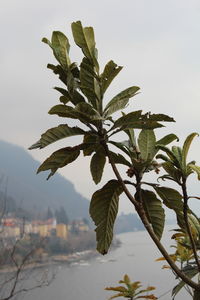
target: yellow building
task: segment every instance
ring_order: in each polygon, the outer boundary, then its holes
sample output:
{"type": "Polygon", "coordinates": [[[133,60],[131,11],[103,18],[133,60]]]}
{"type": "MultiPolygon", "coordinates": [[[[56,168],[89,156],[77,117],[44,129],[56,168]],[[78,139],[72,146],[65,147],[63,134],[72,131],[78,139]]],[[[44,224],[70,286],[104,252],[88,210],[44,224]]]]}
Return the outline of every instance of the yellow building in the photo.
{"type": "Polygon", "coordinates": [[[66,240],[68,237],[68,229],[67,225],[63,224],[57,224],[56,227],[56,236],[58,237],[66,240]]]}
{"type": "Polygon", "coordinates": [[[12,237],[19,238],[20,236],[20,227],[16,226],[5,226],[3,229],[3,236],[8,238],[12,237]]]}
{"type": "Polygon", "coordinates": [[[47,224],[43,224],[38,226],[39,234],[41,237],[45,237],[49,236],[48,227],[48,225],[47,224]]]}
{"type": "Polygon", "coordinates": [[[85,232],[89,231],[89,229],[88,225],[84,224],[85,223],[80,223],[78,229],[79,227],[79,231],[85,232]]]}

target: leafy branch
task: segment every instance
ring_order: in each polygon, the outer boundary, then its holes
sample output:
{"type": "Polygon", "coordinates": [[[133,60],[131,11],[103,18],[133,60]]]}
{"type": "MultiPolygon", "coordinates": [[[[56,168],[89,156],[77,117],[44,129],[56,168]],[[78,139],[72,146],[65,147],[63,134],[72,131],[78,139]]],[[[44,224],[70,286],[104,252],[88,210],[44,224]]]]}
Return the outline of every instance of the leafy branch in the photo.
{"type": "Polygon", "coordinates": [[[83,27],[80,21],[72,23],[72,32],[75,43],[82,50],[83,58],[79,65],[72,61],[69,54],[70,46],[69,40],[62,32],[54,31],[50,42],[46,37],[42,41],[50,46],[59,65],[50,64],[46,66],[58,76],[63,86],[54,88],[60,93],[59,103],[49,110],[49,114],[61,117],[65,120],[71,119],[81,125],[72,127],[65,123],[47,130],[36,143],[28,149],[41,149],[61,139],[68,139],[72,136],[80,136],[81,144],[68,146],[56,151],[39,166],[38,172],[50,170],[47,180],[58,170],[77,160],[81,153],[85,156],[91,157],[90,164],[90,169],[93,181],[97,184],[101,182],[106,164],[110,163],[116,179],[111,179],[100,189],[93,194],[90,206],[90,214],[96,226],[97,250],[103,254],[107,253],[113,238],[113,229],[118,210],[120,196],[123,192],[133,205],[151,238],[167,261],[174,273],[196,291],[194,297],[200,293],[200,284],[192,279],[186,272],[177,266],[160,241],[163,233],[165,221],[164,206],[171,209],[176,213],[178,226],[189,238],[188,246],[192,249],[198,271],[200,273],[200,265],[198,255],[199,246],[197,236],[200,236],[200,231],[194,228],[194,219],[200,229],[199,220],[188,206],[187,179],[194,172],[200,180],[200,167],[193,161],[187,163],[187,157],[190,146],[197,133],[190,134],[186,139],[182,147],[173,145],[171,149],[166,146],[179,138],[174,134],[168,134],[157,141],[155,129],[163,127],[165,122],[174,122],[173,118],[161,113],[157,114],[149,112],[145,113],[141,110],[125,112],[127,107],[139,92],[140,88],[136,85],[131,86],[118,93],[106,103],[104,103],[105,93],[114,79],[123,68],[111,60],[105,66],[101,72],[99,64],[93,27],[83,27]],[[161,168],[167,173],[157,179],[174,181],[182,191],[182,195],[177,190],[150,182],[143,181],[145,174],[151,172],[159,173],[161,168]],[[117,167],[118,163],[126,169],[127,178],[123,178],[117,167]],[[126,141],[119,141],[118,133],[127,137],[126,141]],[[122,116],[116,118],[116,112],[122,111],[122,116]],[[135,195],[129,190],[130,186],[135,189],[135,195]],[[142,185],[147,185],[151,190],[145,190],[142,185]],[[111,152],[110,145],[116,149],[111,152]],[[161,163],[157,161],[161,158],[161,163]]]}

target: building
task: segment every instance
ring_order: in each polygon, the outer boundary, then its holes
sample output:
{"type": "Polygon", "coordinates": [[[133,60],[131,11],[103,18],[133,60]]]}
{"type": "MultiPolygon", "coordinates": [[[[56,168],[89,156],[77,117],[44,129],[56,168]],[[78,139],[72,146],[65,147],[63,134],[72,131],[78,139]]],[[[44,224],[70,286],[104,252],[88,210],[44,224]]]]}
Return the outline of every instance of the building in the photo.
{"type": "Polygon", "coordinates": [[[57,224],[56,227],[56,236],[58,237],[66,240],[68,237],[68,226],[64,224],[57,224]]]}

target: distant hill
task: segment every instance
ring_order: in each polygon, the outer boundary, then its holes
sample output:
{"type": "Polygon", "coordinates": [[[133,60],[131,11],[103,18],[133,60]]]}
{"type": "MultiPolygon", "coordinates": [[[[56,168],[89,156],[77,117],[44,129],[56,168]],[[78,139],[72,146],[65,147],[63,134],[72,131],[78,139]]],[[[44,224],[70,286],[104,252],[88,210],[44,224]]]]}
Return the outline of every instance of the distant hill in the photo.
{"type": "Polygon", "coordinates": [[[46,209],[49,207],[56,209],[62,206],[64,207],[70,219],[82,217],[89,218],[88,209],[89,205],[89,201],[76,191],[72,183],[59,174],[55,174],[50,181],[46,181],[46,173],[44,172],[36,175],[36,171],[40,164],[38,161],[34,160],[28,152],[22,148],[4,141],[0,141],[0,178],[4,180],[0,182],[0,191],[5,187],[5,179],[7,182],[7,194],[15,200],[17,204],[28,210],[37,210],[35,211],[46,209]]]}
{"type": "Polygon", "coordinates": [[[123,214],[119,215],[116,221],[115,225],[114,230],[116,234],[127,232],[137,231],[144,230],[144,226],[140,220],[137,214],[135,213],[132,213],[128,214],[123,214]]]}

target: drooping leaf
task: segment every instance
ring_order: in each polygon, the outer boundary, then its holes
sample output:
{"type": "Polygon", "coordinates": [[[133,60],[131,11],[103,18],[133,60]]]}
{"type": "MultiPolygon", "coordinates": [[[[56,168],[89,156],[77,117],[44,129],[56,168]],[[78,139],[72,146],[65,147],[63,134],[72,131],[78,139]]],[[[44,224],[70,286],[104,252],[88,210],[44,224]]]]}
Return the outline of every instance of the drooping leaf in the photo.
{"type": "Polygon", "coordinates": [[[122,143],[118,142],[117,142],[109,140],[108,143],[109,143],[115,146],[119,149],[121,150],[129,156],[130,152],[129,154],[129,151],[125,145],[121,142],[122,143]]]}
{"type": "Polygon", "coordinates": [[[169,134],[159,140],[157,141],[156,142],[157,145],[163,145],[165,146],[176,140],[179,141],[179,138],[174,134],[169,134]]]}
{"type": "Polygon", "coordinates": [[[80,120],[83,123],[95,123],[95,120],[101,119],[101,118],[95,110],[90,105],[90,104],[84,102],[80,102],[73,108],[69,106],[60,104],[55,106],[50,109],[49,114],[55,114],[61,117],[76,119],[80,120]]]}
{"type": "Polygon", "coordinates": [[[180,183],[181,175],[180,171],[176,168],[175,168],[171,162],[167,161],[164,163],[162,163],[162,166],[165,171],[178,183],[180,183]]]}
{"type": "Polygon", "coordinates": [[[165,152],[172,161],[177,168],[178,168],[182,167],[180,165],[180,163],[176,156],[168,147],[161,145],[157,144],[156,147],[156,148],[165,152]]]}
{"type": "Polygon", "coordinates": [[[155,154],[155,148],[156,138],[153,130],[147,130],[143,129],[140,133],[138,139],[139,151],[140,149],[142,159],[146,160],[148,159],[152,160],[155,154]]]}
{"type": "Polygon", "coordinates": [[[75,119],[77,118],[75,114],[74,113],[74,108],[73,108],[70,106],[59,104],[54,106],[49,110],[49,112],[48,113],[53,115],[55,114],[61,117],[63,117],[75,119]]]}
{"type": "Polygon", "coordinates": [[[65,147],[67,148],[63,148],[56,151],[48,158],[41,164],[37,171],[37,173],[41,172],[42,171],[51,170],[51,172],[48,177],[47,179],[54,175],[58,168],[61,168],[76,160],[80,153],[80,150],[75,147],[65,147]]]}
{"type": "Polygon", "coordinates": [[[172,188],[166,187],[162,187],[154,186],[155,191],[156,191],[159,196],[163,201],[163,202],[168,208],[172,209],[177,212],[179,212],[183,210],[183,200],[182,202],[183,197],[182,196],[179,192],[172,188]]]}
{"type": "Polygon", "coordinates": [[[159,239],[161,239],[164,227],[165,219],[165,215],[164,210],[162,207],[161,201],[158,199],[154,193],[154,192],[147,190],[142,190],[142,197],[145,208],[146,213],[154,231],[158,238],[159,239]]]}
{"type": "Polygon", "coordinates": [[[115,220],[117,215],[118,209],[119,196],[122,192],[122,188],[117,180],[111,180],[99,190],[94,193],[90,205],[90,214],[96,226],[97,226],[95,230],[96,232],[97,245],[97,249],[102,255],[107,253],[113,238],[113,228],[115,220]]]}
{"type": "Polygon", "coordinates": [[[95,152],[91,160],[90,166],[90,170],[92,175],[93,180],[97,185],[101,180],[104,168],[106,161],[105,153],[104,153],[101,148],[99,151],[95,152]]]}
{"type": "Polygon", "coordinates": [[[193,133],[189,135],[186,139],[183,146],[182,151],[182,156],[184,165],[186,166],[186,161],[188,152],[191,144],[195,136],[198,136],[198,133],[193,133]]]}
{"type": "Polygon", "coordinates": [[[70,127],[66,124],[62,124],[57,127],[52,128],[48,130],[43,134],[41,136],[40,140],[36,143],[32,145],[29,149],[30,150],[38,148],[40,148],[40,149],[45,147],[52,143],[64,138],[77,135],[81,135],[85,134],[85,131],[80,128],[76,127],[70,127]]]}
{"type": "Polygon", "coordinates": [[[122,155],[121,154],[110,151],[109,152],[109,153],[115,164],[121,164],[125,165],[129,167],[131,167],[131,163],[122,155]]]}
{"type": "Polygon", "coordinates": [[[84,54],[94,65],[98,73],[99,67],[97,60],[97,50],[95,47],[95,42],[94,31],[92,27],[87,27],[83,28],[81,22],[79,21],[75,22],[73,22],[71,28],[72,26],[72,31],[75,43],[81,48],[84,54]]]}
{"type": "Polygon", "coordinates": [[[119,110],[122,110],[127,104],[130,98],[131,98],[136,95],[138,91],[140,88],[136,86],[131,86],[133,87],[128,88],[125,90],[121,92],[112,99],[107,105],[104,110],[104,114],[106,117],[110,115],[119,110]]]}
{"type": "Polygon", "coordinates": [[[157,156],[156,154],[156,159],[161,159],[166,162],[169,162],[170,160],[168,157],[162,154],[158,154],[157,156]]]}
{"type": "Polygon", "coordinates": [[[118,74],[121,71],[122,67],[123,66],[117,66],[111,59],[106,65],[103,72],[100,77],[101,77],[101,87],[102,93],[103,95],[113,80],[118,74]]]}
{"type": "Polygon", "coordinates": [[[189,167],[194,171],[195,171],[198,177],[198,180],[200,180],[200,167],[193,164],[189,164],[189,167]]]}

